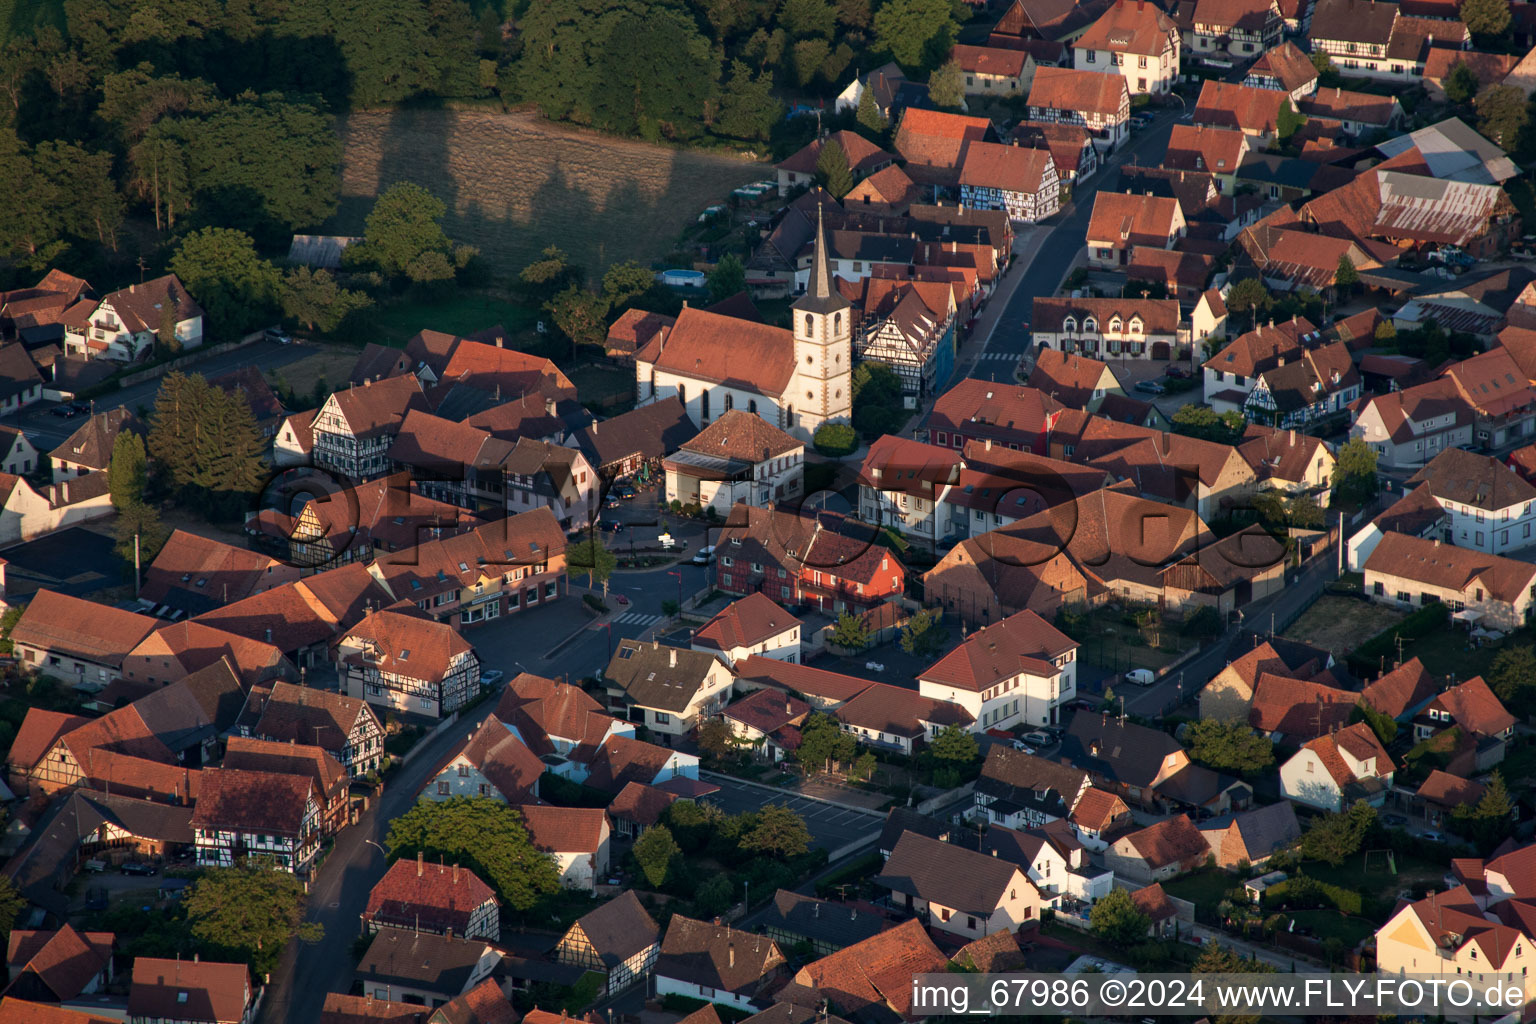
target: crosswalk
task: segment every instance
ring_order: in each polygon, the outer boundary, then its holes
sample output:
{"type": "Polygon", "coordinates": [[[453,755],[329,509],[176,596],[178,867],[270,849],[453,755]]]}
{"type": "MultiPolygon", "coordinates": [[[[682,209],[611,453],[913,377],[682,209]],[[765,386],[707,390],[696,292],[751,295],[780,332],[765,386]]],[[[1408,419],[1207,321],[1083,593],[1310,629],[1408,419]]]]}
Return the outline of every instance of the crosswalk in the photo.
{"type": "Polygon", "coordinates": [[[632,625],[649,626],[661,620],[664,616],[657,614],[648,614],[637,612],[629,612],[614,620],[615,625],[632,625]]]}
{"type": "Polygon", "coordinates": [[[976,357],[978,362],[987,360],[1010,361],[1017,363],[1021,357],[1020,353],[1000,352],[994,352],[988,351],[980,354],[976,357]]]}

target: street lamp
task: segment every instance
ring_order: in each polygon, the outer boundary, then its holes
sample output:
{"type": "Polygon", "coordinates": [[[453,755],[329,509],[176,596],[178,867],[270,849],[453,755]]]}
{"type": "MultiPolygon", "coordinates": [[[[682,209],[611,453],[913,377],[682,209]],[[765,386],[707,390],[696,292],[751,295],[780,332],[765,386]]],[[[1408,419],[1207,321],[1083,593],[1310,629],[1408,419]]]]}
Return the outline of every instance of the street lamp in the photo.
{"type": "Polygon", "coordinates": [[[387,857],[388,855],[387,850],[375,841],[364,838],[363,842],[374,847],[387,857]]]}
{"type": "Polygon", "coordinates": [[[681,570],[675,571],[668,571],[667,575],[677,578],[678,583],[678,613],[680,617],[683,606],[683,574],[681,570]]]}

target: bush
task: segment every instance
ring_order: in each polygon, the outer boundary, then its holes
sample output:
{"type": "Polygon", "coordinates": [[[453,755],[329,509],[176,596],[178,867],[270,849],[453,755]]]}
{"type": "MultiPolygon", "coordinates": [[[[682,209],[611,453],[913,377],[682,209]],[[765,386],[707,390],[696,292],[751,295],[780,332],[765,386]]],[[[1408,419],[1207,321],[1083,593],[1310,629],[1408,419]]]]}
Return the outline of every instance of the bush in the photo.
{"type": "Polygon", "coordinates": [[[853,427],[842,423],[827,423],[820,427],[813,436],[813,445],[820,454],[830,457],[841,457],[851,454],[858,446],[858,437],[853,427]]]}
{"type": "Polygon", "coordinates": [[[608,605],[600,598],[594,594],[589,593],[582,596],[583,603],[592,608],[600,613],[604,613],[609,610],[608,605]]]}

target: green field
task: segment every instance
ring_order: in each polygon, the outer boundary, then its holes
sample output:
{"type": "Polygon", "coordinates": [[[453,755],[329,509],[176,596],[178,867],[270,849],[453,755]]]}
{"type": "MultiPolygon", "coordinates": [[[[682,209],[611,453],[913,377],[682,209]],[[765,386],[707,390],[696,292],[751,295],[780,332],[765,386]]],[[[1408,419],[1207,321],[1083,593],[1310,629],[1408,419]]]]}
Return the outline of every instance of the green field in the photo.
{"type": "Polygon", "coordinates": [[[534,327],[539,317],[538,311],[493,293],[456,291],[451,298],[440,300],[399,300],[378,306],[368,312],[369,340],[401,348],[410,338],[425,328],[463,336],[499,324],[506,328],[509,342],[522,349],[528,346],[518,343],[535,337],[534,327]]]}

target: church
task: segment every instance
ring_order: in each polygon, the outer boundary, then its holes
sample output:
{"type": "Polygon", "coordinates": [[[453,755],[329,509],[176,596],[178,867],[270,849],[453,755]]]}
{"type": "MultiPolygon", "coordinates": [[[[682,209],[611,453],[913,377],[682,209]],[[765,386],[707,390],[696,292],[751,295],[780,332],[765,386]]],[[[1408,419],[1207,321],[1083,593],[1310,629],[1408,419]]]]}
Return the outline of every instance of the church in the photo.
{"type": "Polygon", "coordinates": [[[675,395],[682,401],[693,423],[701,429],[728,410],[741,409],[758,415],[805,442],[824,422],[851,420],[852,321],[849,302],[835,289],[826,255],[824,227],[818,214],[814,261],[806,293],[793,304],[793,326],[790,330],[685,307],[670,328],[662,328],[636,356],[637,405],[645,405],[675,395]]]}

